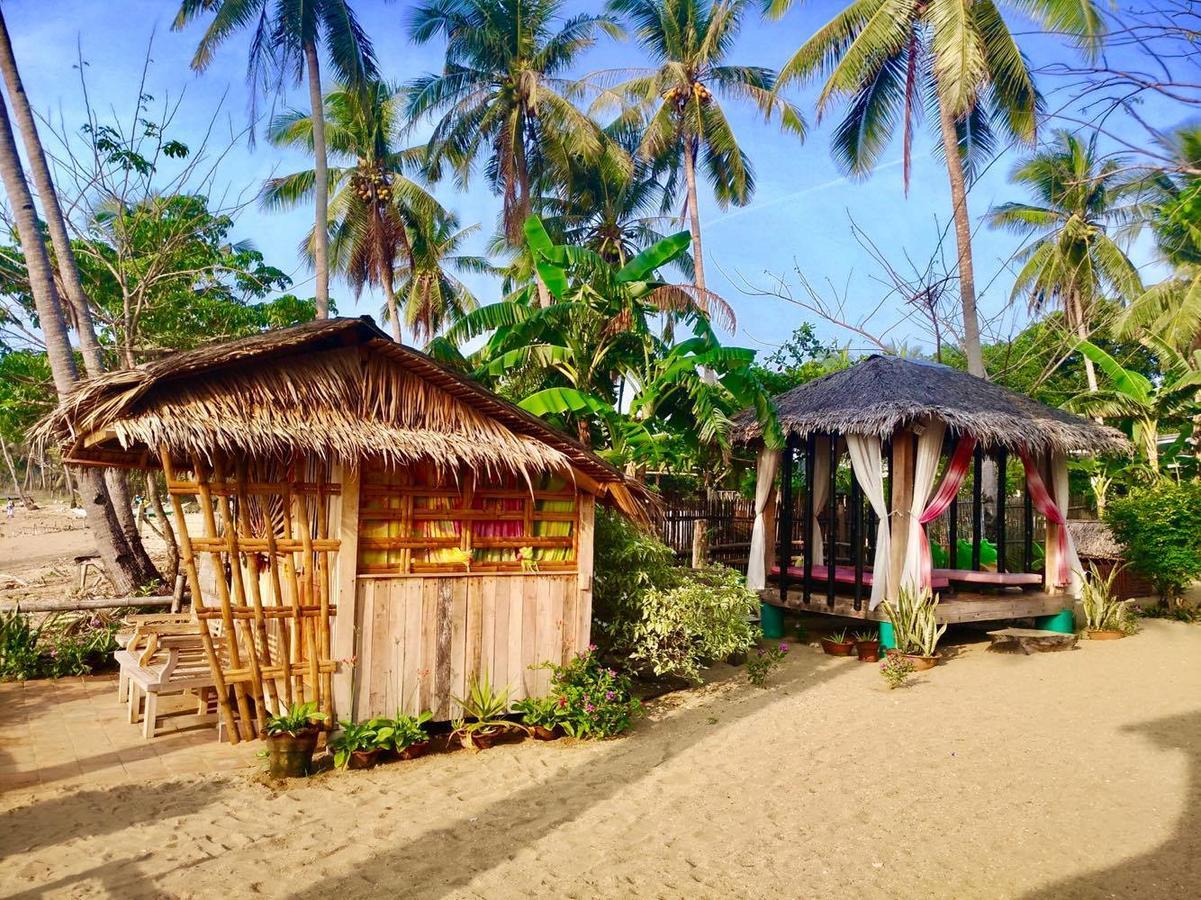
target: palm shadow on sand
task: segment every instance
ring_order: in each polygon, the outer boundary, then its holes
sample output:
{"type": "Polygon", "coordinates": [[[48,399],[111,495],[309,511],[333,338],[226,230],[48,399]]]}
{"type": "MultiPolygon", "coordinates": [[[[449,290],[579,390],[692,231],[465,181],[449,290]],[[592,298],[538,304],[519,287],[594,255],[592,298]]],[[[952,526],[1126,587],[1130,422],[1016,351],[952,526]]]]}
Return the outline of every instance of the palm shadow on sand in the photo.
{"type": "Polygon", "coordinates": [[[744,685],[733,689],[748,691],[747,700],[723,711],[719,726],[713,723],[711,704],[703,703],[673,715],[670,725],[644,724],[604,756],[507,796],[450,827],[429,830],[412,841],[355,866],[352,872],[341,872],[299,890],[290,896],[302,900],[340,896],[366,896],[390,886],[403,885],[406,898],[430,898],[448,895],[612,797],[668,761],[735,722],[762,711],[781,700],[781,689],[790,688],[789,696],[818,686],[851,669],[816,654],[793,657],[795,661],[763,690],[744,685]],[[349,877],[361,880],[358,887],[348,884],[349,877]]]}
{"type": "Polygon", "coordinates": [[[1068,898],[1134,897],[1143,898],[1181,898],[1201,896],[1201,713],[1194,712],[1130,726],[1125,730],[1147,737],[1157,749],[1186,753],[1189,769],[1182,814],[1171,837],[1153,850],[1102,869],[1065,879],[1025,895],[1028,900],[1064,900],[1068,898]]]}

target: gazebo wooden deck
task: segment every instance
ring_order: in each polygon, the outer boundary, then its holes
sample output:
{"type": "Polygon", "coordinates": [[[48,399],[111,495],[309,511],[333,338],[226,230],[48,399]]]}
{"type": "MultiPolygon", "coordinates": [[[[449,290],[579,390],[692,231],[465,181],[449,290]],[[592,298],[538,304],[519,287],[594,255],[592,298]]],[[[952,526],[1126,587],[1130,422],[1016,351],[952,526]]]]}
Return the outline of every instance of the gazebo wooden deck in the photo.
{"type": "Polygon", "coordinates": [[[748,566],[748,585],[761,593],[765,634],[780,630],[782,608],[885,622],[881,602],[896,597],[902,586],[939,592],[938,619],[947,622],[988,621],[1041,616],[1044,627],[1068,629],[1081,572],[1066,520],[1069,454],[1129,453],[1129,443],[1120,432],[1055,409],[958,370],[928,362],[874,355],[849,368],[788,391],[774,399],[784,446],[768,446],[761,423],[748,411],[736,419],[736,440],[758,448],[756,514],[748,566]],[[986,525],[986,494],[1007,498],[1006,474],[1011,455],[1021,458],[1025,476],[1019,553],[1008,552],[1014,543],[1003,513],[986,525]],[[926,526],[945,518],[948,566],[935,568],[926,526]],[[1036,513],[1045,520],[1044,564],[1039,572],[1035,540],[1036,513]],[[970,502],[970,528],[961,541],[959,507],[970,502]],[[983,560],[989,536],[1000,550],[991,566],[983,560]],[[794,490],[804,490],[799,523],[794,521],[794,490]],[[970,498],[960,498],[970,475],[970,498]]]}

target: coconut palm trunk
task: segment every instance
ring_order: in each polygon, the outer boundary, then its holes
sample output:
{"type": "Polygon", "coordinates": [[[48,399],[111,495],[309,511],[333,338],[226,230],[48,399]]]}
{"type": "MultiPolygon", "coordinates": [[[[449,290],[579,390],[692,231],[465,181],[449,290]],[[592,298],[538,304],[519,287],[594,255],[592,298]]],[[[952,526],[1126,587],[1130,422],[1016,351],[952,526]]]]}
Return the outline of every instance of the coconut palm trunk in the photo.
{"type": "Polygon", "coordinates": [[[72,310],[85,370],[89,375],[96,375],[103,371],[103,362],[93,323],[66,226],[27,94],[24,88],[3,14],[0,9],[0,68],[12,108],[12,114],[23,141],[33,183],[41,203],[43,218],[47,226],[65,293],[72,310]]]}
{"type": "MultiPolygon", "coordinates": [[[[1070,312],[1070,318],[1074,320],[1073,326],[1077,337],[1081,340],[1090,340],[1089,329],[1079,291],[1073,290],[1070,295],[1068,308],[1070,312]]],[[[1089,392],[1094,393],[1098,392],[1099,386],[1094,362],[1087,356],[1083,356],[1088,388],[1089,392]]],[[[1099,416],[1096,421],[1101,421],[1099,416]]]]}
{"type": "MultiPolygon", "coordinates": [[[[22,138],[33,183],[41,203],[42,213],[54,250],[57,272],[71,309],[85,371],[90,376],[97,376],[105,370],[88,303],[61,208],[29,100],[24,87],[2,11],[0,11],[0,69],[12,106],[12,114],[22,138]]],[[[123,475],[115,470],[106,470],[104,476],[114,511],[144,580],[157,578],[156,568],[143,547],[133,514],[128,488],[123,475]]]]}
{"type": "Polygon", "coordinates": [[[324,107],[317,48],[315,41],[307,41],[304,45],[304,52],[311,109],[313,145],[315,161],[314,168],[315,225],[314,236],[315,301],[317,319],[328,319],[329,315],[328,163],[325,136],[324,107]]]}
{"type": "Polygon", "coordinates": [[[955,123],[945,102],[938,103],[941,134],[946,160],[953,205],[954,226],[956,237],[964,338],[964,349],[969,372],[978,377],[987,378],[983,359],[977,314],[971,241],[971,225],[966,196],[966,181],[955,123]]]}
{"type": "MultiPolygon", "coordinates": [[[[7,442],[0,437],[0,448],[16,494],[23,507],[29,510],[34,510],[38,508],[30,495],[22,485],[15,468],[14,463],[7,446],[7,442]]],[[[27,467],[26,473],[28,478],[29,467],[27,467]]]]}
{"type": "Polygon", "coordinates": [[[683,153],[692,246],[692,252],[694,267],[694,284],[702,291],[706,290],[703,259],[702,242],[699,215],[697,182],[695,170],[697,147],[696,140],[685,138],[684,155],[683,153]]]}
{"type": "Polygon", "coordinates": [[[402,343],[402,335],[399,309],[394,287],[394,276],[391,269],[384,274],[382,282],[394,340],[398,343],[402,343]]]}
{"type": "MultiPolygon", "coordinates": [[[[0,101],[0,174],[13,214],[18,233],[23,236],[22,248],[32,294],[44,340],[54,385],[60,400],[66,397],[76,385],[78,374],[61,307],[55,286],[48,253],[41,237],[35,207],[18,153],[6,103],[0,101]]],[[[128,594],[150,580],[139,568],[117,519],[102,476],[96,469],[84,468],[77,472],[80,496],[100,555],[112,584],[119,594],[128,594]]]]}

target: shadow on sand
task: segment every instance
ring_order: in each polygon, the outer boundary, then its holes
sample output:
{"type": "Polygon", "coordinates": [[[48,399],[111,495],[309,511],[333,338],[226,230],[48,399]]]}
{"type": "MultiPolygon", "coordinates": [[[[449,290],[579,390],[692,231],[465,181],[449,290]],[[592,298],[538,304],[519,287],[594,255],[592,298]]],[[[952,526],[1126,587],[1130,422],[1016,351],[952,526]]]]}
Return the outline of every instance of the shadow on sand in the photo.
{"type": "Polygon", "coordinates": [[[719,725],[714,723],[712,705],[703,702],[673,715],[670,728],[645,723],[603,756],[498,800],[466,821],[460,820],[452,826],[428,831],[409,843],[355,866],[353,872],[339,873],[296,892],[291,896],[304,900],[337,896],[358,896],[369,886],[405,885],[408,898],[439,897],[451,893],[609,799],[665,763],[723,729],[780,701],[782,689],[790,689],[790,695],[814,688],[853,668],[840,661],[831,661],[817,654],[797,654],[764,691],[745,684],[732,689],[744,692],[745,702],[725,707],[719,725]],[[355,876],[365,882],[358,891],[346,881],[355,876]]]}
{"type": "Polygon", "coordinates": [[[1181,898],[1201,896],[1201,713],[1190,713],[1131,726],[1126,730],[1146,737],[1160,750],[1183,752],[1187,757],[1189,772],[1183,799],[1183,813],[1169,839],[1154,849],[1139,856],[1121,861],[1109,867],[1066,879],[1026,895],[1027,900],[1064,900],[1068,898],[1134,897],[1143,898],[1181,898]]]}

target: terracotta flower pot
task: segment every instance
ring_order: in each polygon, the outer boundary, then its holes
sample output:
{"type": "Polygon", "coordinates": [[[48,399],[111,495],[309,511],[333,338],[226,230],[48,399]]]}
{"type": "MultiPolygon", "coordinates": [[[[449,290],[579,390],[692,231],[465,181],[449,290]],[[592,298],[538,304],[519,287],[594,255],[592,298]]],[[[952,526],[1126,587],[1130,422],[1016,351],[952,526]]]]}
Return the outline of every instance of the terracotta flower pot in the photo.
{"type": "Polygon", "coordinates": [[[312,760],[316,747],[319,732],[315,729],[309,729],[296,734],[289,733],[265,736],[268,752],[268,771],[271,776],[277,778],[286,778],[305,777],[312,772],[312,760]]]}
{"type": "Polygon", "coordinates": [[[822,649],[827,655],[845,657],[850,655],[855,645],[853,641],[837,642],[828,638],[821,638],[822,649]]]}
{"type": "Polygon", "coordinates": [[[925,656],[914,654],[903,654],[913,663],[915,671],[922,671],[934,668],[938,663],[938,656],[925,656]]]}
{"type": "Polygon", "coordinates": [[[879,654],[880,644],[877,639],[872,641],[858,641],[855,645],[857,655],[860,661],[865,662],[875,662],[879,660],[879,654]]]}
{"type": "Polygon", "coordinates": [[[469,749],[484,750],[489,749],[505,735],[505,731],[499,728],[489,730],[479,730],[467,733],[460,737],[461,745],[469,749]]]}
{"type": "Polygon", "coordinates": [[[400,760],[409,760],[421,757],[427,753],[431,743],[427,740],[418,743],[412,744],[398,751],[396,756],[400,760]]]}
{"type": "Polygon", "coordinates": [[[1125,633],[1119,630],[1109,629],[1088,629],[1087,633],[1090,640],[1116,640],[1126,637],[1125,633]]]}
{"type": "Polygon", "coordinates": [[[352,751],[347,762],[348,769],[368,769],[372,768],[376,765],[381,751],[379,747],[367,751],[360,750],[352,751]]]}
{"type": "Polygon", "coordinates": [[[542,741],[551,741],[556,740],[563,735],[558,726],[551,728],[539,725],[532,725],[527,727],[529,727],[530,733],[535,740],[542,741]]]}

